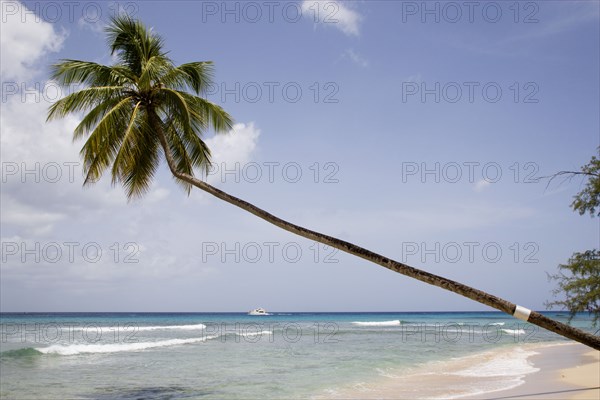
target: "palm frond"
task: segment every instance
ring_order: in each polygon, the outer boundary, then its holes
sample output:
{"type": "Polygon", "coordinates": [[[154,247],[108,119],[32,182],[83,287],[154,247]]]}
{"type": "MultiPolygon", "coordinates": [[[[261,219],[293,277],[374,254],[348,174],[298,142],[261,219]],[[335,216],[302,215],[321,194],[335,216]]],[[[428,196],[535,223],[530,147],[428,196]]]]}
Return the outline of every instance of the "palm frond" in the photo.
{"type": "Polygon", "coordinates": [[[233,121],[230,115],[219,106],[198,96],[195,96],[185,92],[178,92],[186,101],[192,111],[190,115],[192,118],[192,124],[197,127],[202,131],[211,127],[218,133],[226,132],[231,130],[233,126],[233,121]]]}
{"type": "MultiPolygon", "coordinates": [[[[167,138],[169,150],[175,162],[177,170],[192,176],[194,175],[193,164],[190,158],[183,140],[182,137],[181,131],[178,130],[177,119],[173,119],[166,122],[161,121],[161,127],[167,138]]],[[[176,183],[180,185],[185,192],[189,194],[192,187],[189,183],[174,177],[176,183]]]]}
{"type": "Polygon", "coordinates": [[[230,131],[233,126],[233,121],[230,115],[221,107],[200,97],[194,96],[194,105],[206,123],[210,125],[214,131],[218,133],[230,131]]]}
{"type": "Polygon", "coordinates": [[[89,86],[120,86],[129,83],[135,83],[135,77],[128,69],[121,66],[106,66],[92,62],[67,59],[51,66],[51,79],[57,81],[60,85],[67,86],[75,84],[81,84],[89,86]]]}
{"type": "Polygon", "coordinates": [[[194,174],[193,168],[195,167],[200,168],[202,173],[206,173],[211,161],[211,154],[209,149],[195,131],[191,130],[186,131],[179,125],[179,121],[176,119],[171,119],[166,122],[171,135],[170,138],[178,147],[175,151],[185,155],[186,159],[186,163],[181,167],[190,172],[185,172],[193,176],[194,174]]]}
{"type": "Polygon", "coordinates": [[[173,69],[173,64],[166,56],[152,56],[145,64],[143,68],[139,79],[138,86],[141,90],[149,90],[157,83],[161,81],[162,76],[163,76],[173,69]]]}
{"type": "Polygon", "coordinates": [[[63,117],[69,114],[88,110],[112,99],[125,96],[126,87],[120,86],[100,86],[102,87],[94,86],[95,87],[86,88],[70,94],[55,102],[49,109],[47,117],[47,121],[63,117]]]}
{"type": "Polygon", "coordinates": [[[195,121],[196,111],[192,104],[188,103],[189,97],[185,97],[185,93],[167,88],[162,88],[160,91],[160,95],[161,105],[160,110],[164,116],[163,120],[177,120],[177,124],[185,131],[201,128],[201,126],[198,126],[195,121]]]}
{"type": "Polygon", "coordinates": [[[93,131],[105,115],[124,99],[124,97],[114,97],[106,101],[99,104],[90,110],[75,129],[73,135],[73,141],[75,141],[86,136],[93,131]]]}
{"type": "Polygon", "coordinates": [[[165,54],[162,49],[163,43],[162,38],[148,30],[142,23],[127,16],[120,16],[111,19],[111,23],[106,29],[109,45],[111,49],[111,54],[114,54],[138,76],[140,76],[145,64],[154,56],[161,56],[165,54]]]}
{"type": "Polygon", "coordinates": [[[201,169],[202,174],[205,175],[208,171],[211,161],[211,154],[210,150],[206,144],[198,135],[192,134],[182,136],[186,149],[188,156],[193,166],[201,169]]]}
{"type": "Polygon", "coordinates": [[[113,163],[112,172],[112,182],[114,186],[129,168],[129,166],[135,163],[135,158],[136,154],[135,149],[142,143],[138,143],[139,135],[135,135],[139,132],[140,120],[139,122],[140,106],[139,108],[140,103],[138,102],[132,111],[130,119],[123,133],[122,144],[118,150],[113,163]]]}
{"type": "Polygon", "coordinates": [[[151,187],[152,181],[159,164],[162,155],[159,143],[156,139],[156,135],[145,121],[143,117],[143,110],[132,116],[128,132],[124,138],[122,146],[114,162],[112,180],[114,184],[120,182],[124,187],[129,200],[143,196],[151,187]]]}
{"type": "Polygon", "coordinates": [[[205,93],[209,88],[213,81],[213,67],[212,62],[193,62],[180,65],[172,69],[169,73],[162,77],[161,82],[166,86],[178,90],[191,90],[198,95],[205,93]]]}
{"type": "Polygon", "coordinates": [[[122,143],[128,121],[130,120],[132,112],[131,102],[131,98],[125,98],[118,103],[105,114],[87,140],[80,153],[84,162],[83,166],[86,177],[84,185],[96,182],[102,175],[104,171],[110,167],[122,143]]]}

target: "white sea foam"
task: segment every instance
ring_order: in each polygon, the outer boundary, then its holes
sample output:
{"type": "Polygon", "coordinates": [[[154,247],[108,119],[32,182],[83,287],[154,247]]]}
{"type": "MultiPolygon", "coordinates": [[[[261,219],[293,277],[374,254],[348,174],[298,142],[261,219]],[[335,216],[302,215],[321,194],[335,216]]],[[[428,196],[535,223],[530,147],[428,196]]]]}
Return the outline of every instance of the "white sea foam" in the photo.
{"type": "Polygon", "coordinates": [[[539,353],[518,348],[508,352],[495,354],[493,357],[483,360],[474,360],[473,365],[467,368],[451,373],[453,375],[473,377],[521,377],[525,375],[539,371],[539,369],[533,366],[528,360],[529,357],[539,353]]]}
{"type": "Polygon", "coordinates": [[[469,384],[467,391],[456,395],[445,394],[442,396],[434,396],[430,399],[456,399],[465,396],[478,396],[495,392],[514,388],[523,385],[525,376],[540,371],[529,362],[528,358],[539,353],[521,348],[517,348],[504,353],[497,352],[480,354],[459,359],[456,361],[469,362],[469,367],[456,370],[455,372],[445,373],[447,375],[455,375],[468,378],[476,378],[471,380],[478,384],[469,384]]]}
{"type": "Polygon", "coordinates": [[[352,322],[352,324],[359,326],[379,326],[383,327],[388,326],[400,326],[401,324],[400,320],[392,320],[390,321],[370,321],[364,322],[360,321],[352,322]]]}
{"type": "Polygon", "coordinates": [[[206,328],[206,325],[199,323],[201,324],[185,325],[155,326],[142,326],[134,328],[140,331],[164,330],[201,330],[206,328]]]}
{"type": "Polygon", "coordinates": [[[202,330],[206,328],[206,325],[199,323],[200,324],[178,325],[163,325],[143,326],[139,326],[133,322],[125,324],[113,326],[98,326],[91,324],[84,326],[74,327],[73,331],[82,331],[97,330],[103,333],[118,330],[125,333],[130,332],[163,330],[202,330]]]}
{"type": "Polygon", "coordinates": [[[203,337],[183,339],[173,339],[149,342],[129,343],[99,344],[83,344],[61,345],[53,345],[48,347],[36,348],[37,351],[46,354],[71,355],[84,354],[109,353],[146,350],[147,349],[195,343],[203,342],[207,340],[217,338],[217,335],[203,337]]]}
{"type": "Polygon", "coordinates": [[[375,370],[377,371],[378,375],[388,378],[396,379],[400,377],[393,369],[389,368],[376,368],[375,370]]]}
{"type": "Polygon", "coordinates": [[[272,335],[273,333],[272,331],[266,330],[262,330],[264,331],[256,332],[251,332],[253,331],[247,332],[236,332],[237,335],[244,337],[253,337],[265,335],[272,335]]]}
{"type": "Polygon", "coordinates": [[[456,399],[468,396],[479,396],[516,387],[522,384],[525,376],[538,371],[529,361],[529,357],[538,353],[522,347],[508,348],[454,358],[449,361],[431,361],[417,367],[397,370],[382,368],[375,369],[386,380],[379,380],[365,388],[355,386],[340,390],[337,398],[361,398],[359,391],[373,390],[377,393],[370,398],[404,398],[443,399],[456,399]],[[446,375],[442,379],[446,384],[439,385],[440,375],[446,375]]]}
{"type": "Polygon", "coordinates": [[[514,330],[512,329],[502,329],[502,331],[508,334],[515,335],[522,335],[526,333],[525,330],[521,329],[514,330]]]}
{"type": "Polygon", "coordinates": [[[447,375],[455,375],[464,377],[475,378],[476,385],[472,386],[468,392],[455,395],[446,394],[442,396],[433,396],[432,399],[453,399],[460,398],[466,395],[475,396],[514,388],[519,386],[524,383],[524,377],[529,374],[539,371],[539,368],[534,367],[529,361],[528,358],[539,353],[521,348],[516,348],[507,352],[499,352],[487,353],[455,359],[455,361],[461,362],[468,361],[470,367],[459,369],[453,372],[445,373],[447,375]]]}
{"type": "Polygon", "coordinates": [[[495,326],[501,326],[505,325],[505,322],[497,322],[495,323],[491,323],[488,325],[495,326]]]}

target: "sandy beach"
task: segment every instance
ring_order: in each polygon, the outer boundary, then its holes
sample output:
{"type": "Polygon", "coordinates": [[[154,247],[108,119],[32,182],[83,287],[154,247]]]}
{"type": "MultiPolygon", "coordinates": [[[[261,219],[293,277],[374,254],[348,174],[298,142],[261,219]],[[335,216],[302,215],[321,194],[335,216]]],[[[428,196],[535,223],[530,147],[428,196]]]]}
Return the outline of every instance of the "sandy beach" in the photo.
{"type": "Polygon", "coordinates": [[[525,383],[515,388],[483,396],[465,397],[467,399],[571,399],[583,400],[585,399],[596,400],[600,399],[600,352],[580,344],[571,343],[541,347],[534,350],[540,354],[532,356],[529,360],[539,371],[525,377],[525,383]]]}
{"type": "Polygon", "coordinates": [[[591,399],[596,400],[600,398],[600,352],[579,344],[561,343],[559,344],[528,344],[511,348],[499,349],[426,365],[396,376],[390,376],[375,382],[357,384],[352,388],[337,391],[329,398],[384,399],[477,399],[497,400],[504,399],[591,399]]]}

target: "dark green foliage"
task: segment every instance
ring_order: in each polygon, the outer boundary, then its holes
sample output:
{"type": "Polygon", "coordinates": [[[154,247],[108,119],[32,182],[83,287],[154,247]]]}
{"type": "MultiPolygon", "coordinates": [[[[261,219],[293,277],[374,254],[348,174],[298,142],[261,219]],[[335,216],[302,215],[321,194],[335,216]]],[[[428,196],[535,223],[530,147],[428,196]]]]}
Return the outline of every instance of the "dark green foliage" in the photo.
{"type": "Polygon", "coordinates": [[[564,295],[565,299],[551,302],[546,304],[548,308],[556,306],[569,310],[571,320],[577,312],[588,312],[593,314],[594,318],[594,326],[597,325],[600,315],[600,250],[589,250],[582,253],[574,253],[568,263],[559,265],[557,274],[549,275],[549,279],[557,281],[558,287],[552,291],[554,295],[564,295]]]}
{"type": "MultiPolygon", "coordinates": [[[[557,281],[558,287],[552,291],[554,296],[564,295],[564,299],[546,303],[547,308],[557,306],[570,311],[570,321],[577,312],[586,311],[594,315],[594,327],[598,324],[600,316],[600,251],[595,249],[579,253],[574,253],[568,264],[560,264],[558,274],[548,275],[549,279],[557,281]]],[[[592,217],[600,215],[600,160],[593,156],[588,164],[584,165],[579,172],[573,172],[563,171],[553,176],[564,175],[571,176],[582,175],[588,178],[587,184],[582,191],[577,194],[571,206],[576,211],[583,215],[589,212],[592,217]]]]}
{"type": "Polygon", "coordinates": [[[589,177],[587,184],[583,190],[575,196],[573,203],[571,205],[575,211],[579,211],[580,216],[588,212],[593,216],[600,216],[600,159],[593,156],[589,163],[581,168],[583,174],[589,177]]]}

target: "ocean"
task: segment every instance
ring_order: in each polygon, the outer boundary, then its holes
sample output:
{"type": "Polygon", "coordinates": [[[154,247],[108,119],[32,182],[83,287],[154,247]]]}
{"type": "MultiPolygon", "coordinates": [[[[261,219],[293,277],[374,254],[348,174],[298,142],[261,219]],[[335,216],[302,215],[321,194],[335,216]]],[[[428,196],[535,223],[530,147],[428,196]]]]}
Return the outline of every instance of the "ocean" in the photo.
{"type": "MultiPolygon", "coordinates": [[[[498,312],[447,312],[299,313],[273,312],[266,316],[251,316],[239,313],[0,313],[0,399],[281,399],[343,398],[377,391],[381,386],[444,374],[467,378],[470,385],[451,393],[445,393],[428,384],[428,391],[419,393],[426,398],[444,398],[485,393],[517,386],[522,383],[525,376],[537,370],[528,360],[540,345],[568,341],[556,335],[498,312]]],[[[579,314],[571,324],[593,332],[591,320],[587,314],[579,314]]],[[[417,389],[405,384],[399,397],[409,397],[417,389]]],[[[547,312],[548,317],[567,321],[567,313],[547,312]]]]}

